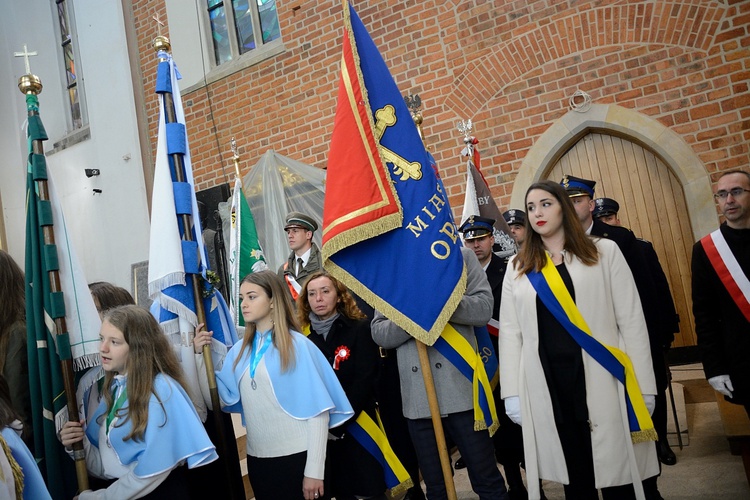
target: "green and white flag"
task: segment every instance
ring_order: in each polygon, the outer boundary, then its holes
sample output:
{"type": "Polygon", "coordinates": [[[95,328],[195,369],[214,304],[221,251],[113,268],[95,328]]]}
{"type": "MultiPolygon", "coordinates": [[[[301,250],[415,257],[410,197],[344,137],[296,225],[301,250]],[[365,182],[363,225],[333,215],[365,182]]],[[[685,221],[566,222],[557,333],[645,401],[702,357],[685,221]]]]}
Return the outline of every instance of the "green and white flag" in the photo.
{"type": "Polygon", "coordinates": [[[47,136],[38,113],[38,97],[27,94],[29,151],[27,175],[26,226],[26,258],[25,263],[27,343],[34,446],[34,454],[44,475],[51,495],[54,499],[71,498],[77,489],[74,462],[67,455],[56,435],[67,418],[67,404],[61,362],[70,360],[74,369],[80,370],[99,364],[98,352],[100,320],[70,240],[64,218],[44,156],[33,151],[33,142],[46,140],[47,136]],[[44,233],[51,225],[54,236],[54,244],[45,240],[44,233]],[[39,193],[39,181],[46,181],[47,194],[39,193]],[[52,288],[51,277],[55,270],[60,281],[52,288]],[[57,331],[62,324],[65,331],[57,331]]]}
{"type": "Polygon", "coordinates": [[[250,273],[257,272],[268,269],[258,237],[254,220],[248,203],[243,193],[241,181],[237,177],[231,202],[231,227],[229,249],[230,311],[238,331],[238,335],[242,336],[244,329],[244,321],[240,312],[239,289],[241,280],[250,273]]]}

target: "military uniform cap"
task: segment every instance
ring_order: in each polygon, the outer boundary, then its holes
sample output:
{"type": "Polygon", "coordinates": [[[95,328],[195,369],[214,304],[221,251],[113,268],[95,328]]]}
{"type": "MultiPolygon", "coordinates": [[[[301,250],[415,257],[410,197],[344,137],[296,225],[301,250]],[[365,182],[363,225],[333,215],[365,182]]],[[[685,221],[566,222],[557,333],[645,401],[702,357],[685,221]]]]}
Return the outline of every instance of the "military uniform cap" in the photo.
{"type": "Polygon", "coordinates": [[[594,218],[598,218],[607,216],[612,215],[616,215],[619,211],[620,207],[618,202],[613,199],[604,197],[602,198],[598,198],[594,200],[595,206],[592,214],[594,218]]]}
{"type": "Polygon", "coordinates": [[[286,223],[284,230],[292,228],[300,228],[309,231],[315,231],[318,229],[318,225],[316,221],[309,216],[299,212],[292,212],[287,215],[286,219],[286,223]]]}
{"type": "Polygon", "coordinates": [[[526,219],[526,214],[523,210],[517,209],[511,209],[503,213],[503,217],[507,224],[510,225],[516,224],[521,225],[525,225],[526,219]]]}
{"type": "Polygon", "coordinates": [[[596,182],[591,180],[576,177],[569,175],[565,175],[560,183],[566,190],[569,197],[588,196],[594,199],[594,194],[596,182]]]}
{"type": "Polygon", "coordinates": [[[487,235],[493,235],[493,228],[495,221],[494,219],[473,215],[472,215],[463,223],[459,229],[464,235],[464,239],[466,241],[483,237],[487,235]]]}

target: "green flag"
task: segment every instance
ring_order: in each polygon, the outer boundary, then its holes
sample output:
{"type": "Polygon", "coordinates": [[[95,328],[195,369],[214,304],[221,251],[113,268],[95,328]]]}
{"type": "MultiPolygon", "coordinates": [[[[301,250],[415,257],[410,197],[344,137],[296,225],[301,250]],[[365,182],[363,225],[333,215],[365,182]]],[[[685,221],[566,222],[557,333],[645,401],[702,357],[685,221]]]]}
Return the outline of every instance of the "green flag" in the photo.
{"type": "Polygon", "coordinates": [[[244,322],[239,307],[239,289],[240,281],[250,273],[268,269],[266,264],[257,234],[255,223],[247,201],[244,195],[239,177],[236,181],[231,204],[231,224],[229,262],[230,278],[230,311],[237,327],[244,327],[244,322]]]}
{"type": "Polygon", "coordinates": [[[65,317],[65,307],[61,291],[54,294],[51,290],[49,272],[59,269],[56,245],[44,244],[43,227],[52,225],[52,209],[49,201],[40,199],[35,180],[47,180],[47,172],[45,155],[33,153],[32,142],[48,140],[38,112],[38,97],[27,93],[29,155],[27,176],[26,223],[26,314],[28,345],[29,381],[32,407],[34,454],[45,477],[49,491],[54,499],[69,499],[75,494],[77,487],[74,464],[57,437],[57,431],[65,421],[66,400],[60,359],[70,359],[71,355],[67,332],[54,337],[55,319],[65,317]]]}

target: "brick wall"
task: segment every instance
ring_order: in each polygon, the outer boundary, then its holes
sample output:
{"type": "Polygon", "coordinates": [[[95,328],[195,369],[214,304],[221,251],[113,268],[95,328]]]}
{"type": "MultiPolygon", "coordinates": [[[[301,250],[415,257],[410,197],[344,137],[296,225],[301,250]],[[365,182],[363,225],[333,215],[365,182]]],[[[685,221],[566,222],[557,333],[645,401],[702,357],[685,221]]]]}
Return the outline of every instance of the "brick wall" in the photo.
{"type": "MultiPolygon", "coordinates": [[[[578,89],[588,92],[596,103],[612,103],[643,113],[670,128],[689,144],[711,174],[750,165],[748,150],[750,103],[750,2],[701,0],[644,2],[608,1],[357,0],[354,5],[388,65],[402,93],[419,93],[423,101],[424,134],[441,170],[455,214],[460,214],[465,176],[459,154],[463,142],[454,125],[458,119],[472,118],[482,157],[482,169],[501,208],[509,203],[511,184],[527,152],[541,134],[569,110],[568,99],[578,89]]],[[[230,165],[229,139],[237,136],[247,171],[268,148],[320,168],[325,166],[334,115],[341,52],[342,2],[327,0],[285,0],[278,3],[282,37],[287,50],[280,55],[183,96],[197,187],[201,190],[227,181],[222,167],[230,165]]],[[[150,42],[156,34],[155,14],[166,20],[165,8],[160,0],[133,0],[133,8],[146,94],[150,136],[155,149],[157,102],[153,94],[156,58],[150,42]]]]}

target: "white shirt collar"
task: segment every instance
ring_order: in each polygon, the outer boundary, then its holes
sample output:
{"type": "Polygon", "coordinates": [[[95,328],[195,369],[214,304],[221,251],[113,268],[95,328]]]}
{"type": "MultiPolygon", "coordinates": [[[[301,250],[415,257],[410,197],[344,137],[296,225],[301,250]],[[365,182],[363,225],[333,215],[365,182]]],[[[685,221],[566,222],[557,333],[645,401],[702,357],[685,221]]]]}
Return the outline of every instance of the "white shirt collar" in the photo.
{"type": "Polygon", "coordinates": [[[593,219],[592,219],[591,223],[587,230],[584,232],[588,235],[590,235],[594,224],[593,219]]]}

